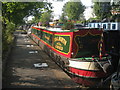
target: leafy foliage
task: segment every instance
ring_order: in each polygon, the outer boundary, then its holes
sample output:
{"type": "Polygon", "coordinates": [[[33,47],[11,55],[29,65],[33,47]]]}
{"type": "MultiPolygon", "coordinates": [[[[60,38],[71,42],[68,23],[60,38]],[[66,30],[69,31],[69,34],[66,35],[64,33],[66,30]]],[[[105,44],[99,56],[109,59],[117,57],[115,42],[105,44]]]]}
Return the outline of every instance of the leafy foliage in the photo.
{"type": "Polygon", "coordinates": [[[48,22],[50,21],[51,16],[51,12],[44,12],[41,16],[40,22],[41,22],[43,26],[48,26],[48,22]]]}
{"type": "Polygon", "coordinates": [[[115,10],[120,10],[120,1],[115,1],[117,2],[113,2],[112,5],[112,9],[115,10]]]}
{"type": "Polygon", "coordinates": [[[78,20],[81,13],[82,14],[84,12],[85,8],[85,5],[84,7],[80,1],[78,2],[67,2],[63,8],[63,10],[67,17],[68,15],[68,18],[74,20],[78,20]]]}
{"type": "MultiPolygon", "coordinates": [[[[120,1],[116,2],[113,2],[112,6],[112,10],[115,11],[120,12],[120,1]]],[[[112,15],[112,20],[119,22],[120,22],[120,14],[116,14],[112,15]]]]}
{"type": "Polygon", "coordinates": [[[51,7],[52,8],[50,3],[44,2],[2,2],[2,27],[3,25],[2,32],[2,41],[3,51],[6,51],[7,50],[9,45],[11,44],[13,37],[13,33],[15,29],[16,26],[24,23],[24,22],[23,18],[32,15],[37,19],[40,19],[41,14],[43,13],[43,9],[47,10],[45,11],[50,11],[51,7]]]}
{"type": "Polygon", "coordinates": [[[69,30],[74,28],[74,23],[70,22],[68,22],[64,23],[64,25],[62,27],[63,30],[69,30]]]}
{"type": "Polygon", "coordinates": [[[15,30],[15,24],[11,23],[12,22],[7,22],[6,29],[4,28],[2,28],[6,30],[3,30],[2,35],[2,41],[3,51],[6,51],[7,50],[9,45],[12,43],[13,37],[13,33],[15,30]]]}
{"type": "Polygon", "coordinates": [[[63,23],[67,22],[67,20],[64,13],[63,12],[60,18],[60,22],[63,23]]]}
{"type": "Polygon", "coordinates": [[[21,23],[23,23],[23,19],[24,17],[28,17],[28,16],[32,15],[36,17],[39,17],[41,15],[42,11],[43,8],[48,9],[49,9],[50,5],[49,3],[48,6],[46,2],[5,2],[3,3],[2,4],[2,13],[3,17],[8,19],[10,21],[16,24],[21,23]]]}
{"type": "Polygon", "coordinates": [[[103,19],[111,16],[111,10],[110,12],[111,8],[110,2],[96,2],[95,1],[94,5],[93,9],[94,7],[94,12],[97,17],[101,19],[103,19]]]}

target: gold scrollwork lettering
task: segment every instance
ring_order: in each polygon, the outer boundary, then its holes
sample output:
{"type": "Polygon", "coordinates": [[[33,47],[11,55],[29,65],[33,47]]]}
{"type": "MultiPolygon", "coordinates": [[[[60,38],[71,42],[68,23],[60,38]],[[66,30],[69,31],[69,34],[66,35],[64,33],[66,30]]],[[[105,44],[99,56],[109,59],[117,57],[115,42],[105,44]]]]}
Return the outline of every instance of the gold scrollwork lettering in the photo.
{"type": "Polygon", "coordinates": [[[57,41],[59,41],[65,45],[67,44],[67,40],[66,42],[65,38],[61,37],[55,37],[54,41],[55,39],[55,43],[57,41]]]}
{"type": "Polygon", "coordinates": [[[58,50],[63,50],[63,47],[56,45],[55,44],[55,48],[60,49],[58,50]]]}

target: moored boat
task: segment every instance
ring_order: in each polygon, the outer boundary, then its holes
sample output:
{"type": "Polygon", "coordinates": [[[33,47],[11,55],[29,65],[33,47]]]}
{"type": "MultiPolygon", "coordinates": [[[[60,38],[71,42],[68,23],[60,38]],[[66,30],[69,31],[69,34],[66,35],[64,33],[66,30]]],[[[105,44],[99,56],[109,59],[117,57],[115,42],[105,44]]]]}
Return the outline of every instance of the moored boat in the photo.
{"type": "Polygon", "coordinates": [[[103,34],[103,30],[99,28],[91,28],[83,27],[79,29],[63,30],[62,30],[59,28],[48,28],[35,26],[33,27],[30,35],[33,40],[39,45],[52,57],[54,61],[66,71],[74,75],[82,77],[91,78],[102,78],[107,76],[108,75],[109,75],[111,63],[111,57],[106,53],[105,48],[104,42],[103,38],[104,38],[103,34]]]}

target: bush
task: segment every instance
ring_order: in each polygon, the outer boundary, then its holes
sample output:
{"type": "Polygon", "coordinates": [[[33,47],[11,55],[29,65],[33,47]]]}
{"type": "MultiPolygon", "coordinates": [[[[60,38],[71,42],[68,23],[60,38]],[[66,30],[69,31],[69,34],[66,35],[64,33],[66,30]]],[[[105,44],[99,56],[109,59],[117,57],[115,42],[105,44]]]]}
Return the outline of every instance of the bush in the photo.
{"type": "Polygon", "coordinates": [[[8,22],[6,28],[6,33],[8,33],[12,34],[15,30],[15,24],[11,23],[13,22],[8,22]]]}
{"type": "Polygon", "coordinates": [[[69,30],[74,28],[74,24],[71,22],[66,22],[62,27],[63,30],[69,30]]]}
{"type": "Polygon", "coordinates": [[[15,30],[15,24],[11,23],[13,22],[8,22],[6,26],[6,28],[3,28],[2,33],[2,48],[3,52],[8,50],[9,45],[12,43],[13,39],[13,33],[15,30]]]}

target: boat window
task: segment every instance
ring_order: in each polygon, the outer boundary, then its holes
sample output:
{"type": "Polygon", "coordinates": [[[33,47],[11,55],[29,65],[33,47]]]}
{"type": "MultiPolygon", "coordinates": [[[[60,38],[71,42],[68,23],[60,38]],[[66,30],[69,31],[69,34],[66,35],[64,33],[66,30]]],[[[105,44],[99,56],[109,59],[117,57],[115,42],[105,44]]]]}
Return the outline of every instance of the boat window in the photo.
{"type": "Polygon", "coordinates": [[[95,27],[95,23],[94,26],[92,27],[95,27]]]}
{"type": "Polygon", "coordinates": [[[97,27],[100,28],[100,25],[98,23],[97,27]]]}
{"type": "Polygon", "coordinates": [[[112,29],[116,29],[116,24],[112,24],[112,29]]]}
{"type": "Polygon", "coordinates": [[[91,24],[89,24],[89,27],[91,27],[91,24]]]}
{"type": "Polygon", "coordinates": [[[106,29],[106,24],[103,24],[103,28],[106,29]]]}

